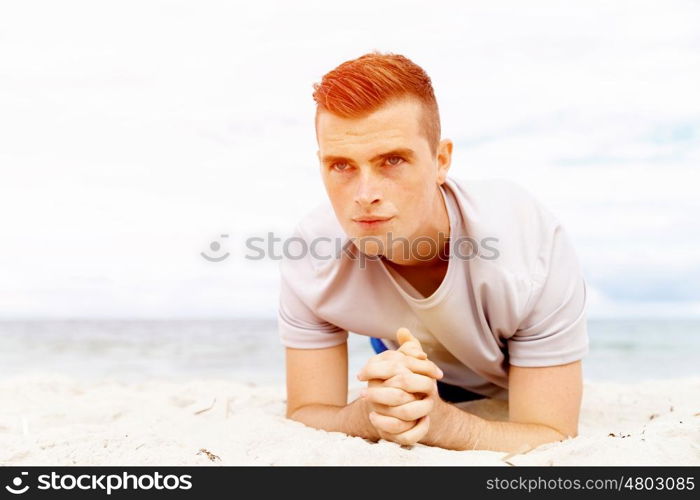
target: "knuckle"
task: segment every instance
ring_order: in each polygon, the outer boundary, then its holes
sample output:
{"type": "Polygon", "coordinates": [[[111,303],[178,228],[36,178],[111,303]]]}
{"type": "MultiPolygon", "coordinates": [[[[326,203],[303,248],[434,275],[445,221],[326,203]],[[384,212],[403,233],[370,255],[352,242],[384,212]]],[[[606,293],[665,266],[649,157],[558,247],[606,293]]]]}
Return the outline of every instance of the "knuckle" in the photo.
{"type": "Polygon", "coordinates": [[[416,444],[417,440],[414,440],[416,439],[410,437],[398,436],[396,441],[400,444],[406,446],[411,446],[415,444],[416,444]]]}
{"type": "Polygon", "coordinates": [[[393,413],[396,418],[403,420],[407,420],[407,411],[404,404],[401,406],[395,407],[393,413]]]}
{"type": "Polygon", "coordinates": [[[401,405],[409,402],[412,401],[412,396],[408,393],[399,388],[395,389],[395,402],[397,405],[401,405]]]}
{"type": "Polygon", "coordinates": [[[382,356],[382,359],[388,360],[392,360],[396,359],[401,355],[396,351],[392,350],[388,350],[383,352],[378,356],[382,356]]]}
{"type": "Polygon", "coordinates": [[[382,393],[381,398],[382,403],[386,405],[387,406],[391,407],[395,406],[394,395],[386,390],[385,389],[382,393]]]}
{"type": "Polygon", "coordinates": [[[392,433],[397,434],[403,432],[404,428],[403,422],[401,420],[397,419],[394,417],[390,417],[390,421],[391,431],[392,433]]]}
{"type": "Polygon", "coordinates": [[[387,388],[383,388],[381,399],[382,399],[382,403],[388,406],[395,406],[394,402],[394,398],[392,394],[385,389],[387,388]]]}
{"type": "Polygon", "coordinates": [[[394,392],[395,388],[391,387],[384,386],[382,389],[381,397],[384,402],[385,400],[385,404],[390,405],[394,402],[395,396],[394,392]]]}
{"type": "Polygon", "coordinates": [[[384,426],[387,431],[394,434],[401,432],[401,427],[400,423],[395,419],[390,417],[386,419],[385,426],[384,426]]]}
{"type": "Polygon", "coordinates": [[[403,365],[399,360],[395,359],[390,362],[390,368],[395,372],[400,372],[403,367],[403,365]]]}
{"type": "Polygon", "coordinates": [[[367,363],[367,366],[373,367],[377,366],[381,366],[381,365],[384,361],[384,360],[375,356],[375,357],[369,360],[369,363],[367,363]]]}
{"type": "Polygon", "coordinates": [[[408,430],[413,426],[412,422],[408,422],[401,420],[396,420],[397,424],[397,433],[402,433],[408,430]]]}

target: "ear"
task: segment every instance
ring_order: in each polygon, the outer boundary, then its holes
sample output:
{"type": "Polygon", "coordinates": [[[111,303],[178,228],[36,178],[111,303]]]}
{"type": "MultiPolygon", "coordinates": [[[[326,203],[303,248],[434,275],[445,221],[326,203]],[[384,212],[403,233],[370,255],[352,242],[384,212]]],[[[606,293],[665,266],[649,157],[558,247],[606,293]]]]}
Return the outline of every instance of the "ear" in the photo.
{"type": "Polygon", "coordinates": [[[451,159],[453,147],[453,142],[449,139],[442,139],[438,145],[437,156],[438,167],[437,178],[438,184],[441,185],[445,182],[448,171],[451,165],[451,159]]]}

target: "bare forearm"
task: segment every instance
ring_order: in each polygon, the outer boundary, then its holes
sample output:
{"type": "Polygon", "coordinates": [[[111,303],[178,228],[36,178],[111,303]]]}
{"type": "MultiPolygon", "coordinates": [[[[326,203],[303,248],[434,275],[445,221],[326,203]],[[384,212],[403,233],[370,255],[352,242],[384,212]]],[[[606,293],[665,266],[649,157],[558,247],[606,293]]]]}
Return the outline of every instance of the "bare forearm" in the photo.
{"type": "Polygon", "coordinates": [[[511,452],[523,452],[549,442],[564,440],[566,436],[554,429],[545,425],[513,422],[490,421],[464,411],[448,403],[444,403],[437,414],[438,418],[431,418],[431,426],[428,434],[423,442],[428,445],[457,450],[485,450],[511,452]]]}
{"type": "Polygon", "coordinates": [[[353,436],[357,436],[376,441],[379,437],[368,416],[369,411],[363,398],[359,398],[345,406],[338,406],[319,404],[306,405],[293,412],[289,417],[308,426],[332,432],[342,432],[353,436]]]}

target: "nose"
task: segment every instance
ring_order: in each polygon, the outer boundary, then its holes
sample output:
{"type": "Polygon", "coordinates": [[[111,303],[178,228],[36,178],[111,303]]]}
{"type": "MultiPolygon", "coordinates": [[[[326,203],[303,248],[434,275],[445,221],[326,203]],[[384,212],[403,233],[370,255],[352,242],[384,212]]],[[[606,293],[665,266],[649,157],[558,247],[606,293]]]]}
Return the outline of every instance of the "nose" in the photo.
{"type": "Polygon", "coordinates": [[[381,200],[381,193],[379,189],[379,181],[374,178],[371,173],[364,173],[360,176],[355,197],[355,202],[362,207],[368,207],[374,204],[378,204],[381,200]]]}

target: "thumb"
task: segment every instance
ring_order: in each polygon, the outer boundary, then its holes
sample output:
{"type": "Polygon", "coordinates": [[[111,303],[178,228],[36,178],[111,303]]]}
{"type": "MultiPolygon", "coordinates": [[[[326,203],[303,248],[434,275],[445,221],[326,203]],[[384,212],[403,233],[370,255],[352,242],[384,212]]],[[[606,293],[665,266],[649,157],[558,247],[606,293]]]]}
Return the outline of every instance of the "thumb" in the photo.
{"type": "Polygon", "coordinates": [[[420,347],[420,342],[413,336],[408,328],[404,327],[400,327],[397,331],[397,340],[400,345],[410,341],[415,341],[420,347]]]}
{"type": "Polygon", "coordinates": [[[397,331],[397,340],[400,345],[399,350],[405,354],[410,355],[419,359],[426,359],[427,357],[418,339],[412,335],[409,329],[405,327],[400,327],[397,331]]]}

